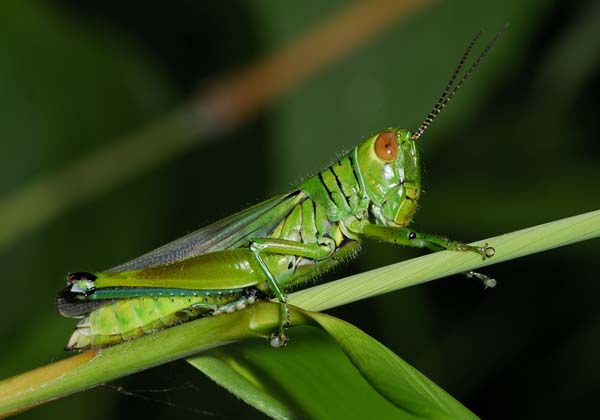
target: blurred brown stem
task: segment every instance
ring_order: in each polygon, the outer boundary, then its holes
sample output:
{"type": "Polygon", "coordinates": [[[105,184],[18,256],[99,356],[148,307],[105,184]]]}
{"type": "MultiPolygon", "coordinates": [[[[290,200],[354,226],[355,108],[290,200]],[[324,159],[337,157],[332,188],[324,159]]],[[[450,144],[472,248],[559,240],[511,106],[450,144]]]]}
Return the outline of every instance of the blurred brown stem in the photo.
{"type": "Polygon", "coordinates": [[[82,158],[63,168],[31,182],[0,200],[0,248],[8,246],[20,237],[41,227],[82,202],[105,192],[140,173],[181,154],[191,147],[241,123],[265,106],[363,43],[380,33],[400,17],[409,15],[429,4],[429,0],[370,0],[355,2],[302,36],[280,51],[259,60],[238,73],[213,85],[172,112],[141,130],[114,142],[93,155],[82,158]]]}

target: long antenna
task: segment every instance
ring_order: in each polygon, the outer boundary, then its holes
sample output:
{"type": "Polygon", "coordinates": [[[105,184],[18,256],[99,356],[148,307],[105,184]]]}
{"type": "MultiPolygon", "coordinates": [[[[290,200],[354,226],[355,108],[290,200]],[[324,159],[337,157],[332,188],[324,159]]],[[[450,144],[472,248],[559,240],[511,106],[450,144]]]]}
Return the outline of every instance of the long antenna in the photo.
{"type": "Polygon", "coordinates": [[[504,33],[508,26],[506,23],[495,35],[492,39],[469,68],[459,82],[454,85],[455,80],[467,59],[473,47],[482,34],[482,30],[477,33],[470,43],[453,73],[441,96],[440,96],[435,105],[426,118],[412,136],[411,140],[418,140],[421,136],[440,113],[473,72],[494,45],[500,36],[504,33]]]}

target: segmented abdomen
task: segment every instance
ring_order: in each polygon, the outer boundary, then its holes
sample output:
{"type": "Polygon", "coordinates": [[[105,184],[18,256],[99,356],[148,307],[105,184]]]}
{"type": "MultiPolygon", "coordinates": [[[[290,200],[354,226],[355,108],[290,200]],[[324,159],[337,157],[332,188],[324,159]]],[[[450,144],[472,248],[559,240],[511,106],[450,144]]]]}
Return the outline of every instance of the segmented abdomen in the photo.
{"type": "Polygon", "coordinates": [[[110,304],[100,307],[81,320],[67,345],[67,349],[82,349],[107,346],[155,332],[178,323],[210,313],[229,311],[228,304],[236,304],[247,301],[251,296],[242,295],[238,292],[230,293],[224,291],[217,293],[199,296],[171,297],[147,297],[116,300],[110,304]]]}

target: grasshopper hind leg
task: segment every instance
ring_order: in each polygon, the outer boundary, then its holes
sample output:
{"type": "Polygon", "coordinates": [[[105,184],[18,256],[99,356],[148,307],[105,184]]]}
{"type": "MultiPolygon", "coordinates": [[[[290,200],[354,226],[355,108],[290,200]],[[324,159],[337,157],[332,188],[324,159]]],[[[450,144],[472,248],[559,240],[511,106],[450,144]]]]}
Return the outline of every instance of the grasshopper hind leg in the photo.
{"type": "Polygon", "coordinates": [[[280,322],[277,331],[271,334],[269,338],[269,342],[272,347],[277,348],[285,348],[289,340],[285,333],[290,324],[290,314],[288,304],[284,302],[280,302],[280,322]]]}
{"type": "Polygon", "coordinates": [[[285,333],[286,329],[289,327],[290,321],[289,309],[287,303],[287,298],[285,294],[281,289],[277,281],[262,257],[260,251],[255,247],[253,242],[250,248],[259,264],[266,277],[267,281],[272,292],[274,293],[280,304],[280,319],[278,328],[276,333],[271,334],[269,341],[270,345],[275,348],[284,348],[289,340],[285,333]]]}
{"type": "Polygon", "coordinates": [[[282,239],[270,238],[256,238],[250,242],[250,250],[253,254],[261,269],[272,292],[280,303],[280,322],[276,333],[273,334],[269,340],[271,345],[276,348],[282,348],[286,346],[289,339],[285,334],[286,329],[290,326],[290,314],[287,302],[287,298],[274,275],[269,268],[262,255],[268,254],[272,254],[284,256],[303,257],[316,260],[330,256],[335,250],[335,243],[332,241],[322,241],[318,243],[305,243],[282,239]]]}

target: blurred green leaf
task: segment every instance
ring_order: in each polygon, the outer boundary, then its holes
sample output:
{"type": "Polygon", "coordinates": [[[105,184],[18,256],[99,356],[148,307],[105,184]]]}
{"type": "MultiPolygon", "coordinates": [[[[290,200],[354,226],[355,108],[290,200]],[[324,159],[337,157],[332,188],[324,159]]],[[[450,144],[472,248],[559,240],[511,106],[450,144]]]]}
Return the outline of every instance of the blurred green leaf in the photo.
{"type": "Polygon", "coordinates": [[[190,363],[240,398],[273,418],[309,419],[363,419],[372,416],[380,418],[392,418],[401,414],[390,402],[381,397],[365,380],[353,366],[333,339],[327,334],[312,327],[295,327],[289,330],[291,341],[290,345],[283,350],[270,348],[266,341],[240,343],[201,354],[190,359],[190,363]],[[222,366],[222,371],[216,371],[214,366],[222,366]],[[269,406],[273,398],[277,405],[269,406]]]}
{"type": "Polygon", "coordinates": [[[377,418],[418,419],[477,419],[474,415],[448,394],[380,343],[349,323],[330,316],[313,312],[303,311],[306,316],[311,318],[325,330],[327,335],[310,327],[290,329],[293,345],[284,351],[266,348],[266,343],[241,343],[203,353],[188,359],[191,364],[246,402],[274,418],[351,419],[377,418]]]}
{"type": "Polygon", "coordinates": [[[350,324],[339,319],[315,312],[306,313],[320,324],[327,332],[333,336],[352,362],[370,384],[383,396],[401,410],[412,415],[408,416],[403,412],[403,416],[407,418],[414,416],[426,419],[476,419],[477,417],[439,387],[380,343],[350,324]]]}

